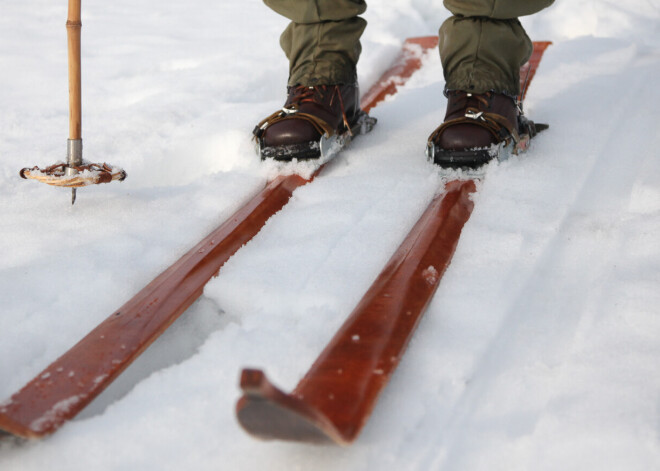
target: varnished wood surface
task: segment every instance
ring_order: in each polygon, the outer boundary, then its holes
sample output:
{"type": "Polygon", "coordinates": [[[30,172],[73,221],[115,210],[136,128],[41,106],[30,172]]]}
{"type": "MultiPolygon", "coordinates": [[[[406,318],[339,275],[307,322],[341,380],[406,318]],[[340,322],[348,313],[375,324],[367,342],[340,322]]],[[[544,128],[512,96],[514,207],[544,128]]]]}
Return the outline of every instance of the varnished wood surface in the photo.
{"type": "Polygon", "coordinates": [[[99,394],[184,311],[200,296],[206,283],[217,273],[226,260],[253,237],[273,214],[286,204],[294,189],[308,181],[301,177],[294,175],[276,179],[242,208],[92,331],[8,400],[0,404],[0,429],[24,438],[38,438],[53,432],[65,422],[73,417],[99,394]]]}
{"type": "Polygon", "coordinates": [[[473,206],[470,196],[476,189],[475,182],[454,180],[447,185],[445,194],[435,198],[360,302],[291,394],[284,394],[268,382],[260,370],[244,370],[242,378],[243,397],[237,403],[237,417],[248,432],[265,439],[274,438],[304,441],[317,443],[325,441],[346,445],[354,440],[366,422],[380,393],[398,364],[413,333],[451,260],[465,222],[469,219],[473,206]],[[313,431],[305,435],[311,426],[313,431]]]}

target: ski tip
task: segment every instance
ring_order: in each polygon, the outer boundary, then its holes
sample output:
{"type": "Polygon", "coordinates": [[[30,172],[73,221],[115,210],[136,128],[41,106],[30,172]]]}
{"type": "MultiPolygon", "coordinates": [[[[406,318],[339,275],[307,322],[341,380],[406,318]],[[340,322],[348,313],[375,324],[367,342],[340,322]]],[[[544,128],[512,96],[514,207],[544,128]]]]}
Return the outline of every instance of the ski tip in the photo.
{"type": "Polygon", "coordinates": [[[244,369],[241,375],[240,386],[244,394],[236,404],[236,413],[238,421],[245,431],[258,438],[266,440],[281,440],[315,444],[336,444],[345,445],[349,443],[339,434],[335,428],[324,416],[304,402],[304,400],[283,392],[272,384],[261,370],[251,369],[244,369]]]}
{"type": "Polygon", "coordinates": [[[241,372],[240,387],[244,394],[250,396],[262,397],[268,394],[269,389],[276,389],[268,380],[262,370],[254,369],[245,369],[241,372]]]}

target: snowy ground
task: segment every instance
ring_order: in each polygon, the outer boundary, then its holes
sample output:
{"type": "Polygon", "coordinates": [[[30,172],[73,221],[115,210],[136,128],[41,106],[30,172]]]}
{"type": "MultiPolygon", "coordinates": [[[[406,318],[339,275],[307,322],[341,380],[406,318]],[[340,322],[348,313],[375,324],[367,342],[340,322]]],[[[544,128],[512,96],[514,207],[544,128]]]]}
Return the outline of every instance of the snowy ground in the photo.
{"type": "MultiPolygon", "coordinates": [[[[156,344],[78,418],[43,442],[0,444],[0,467],[3,471],[60,470],[589,470],[646,471],[660,468],[660,128],[656,118],[660,69],[660,1],[573,0],[523,20],[532,38],[553,40],[528,95],[527,114],[552,125],[524,157],[490,167],[452,263],[402,363],[358,441],[348,449],[255,441],[240,430],[233,416],[239,370],[245,366],[262,366],[282,389],[291,389],[366,289],[440,186],[438,172],[422,157],[425,139],[444,114],[441,71],[435,55],[395,98],[373,110],[380,125],[341,156],[312,184],[297,190],[289,205],[269,221],[263,231],[227,263],[202,297],[156,344]]],[[[257,0],[193,0],[182,3],[89,0],[83,4],[83,132],[86,159],[122,165],[130,176],[125,182],[80,190],[75,208],[69,206],[69,192],[18,179],[19,168],[64,160],[68,125],[65,24],[66,1],[34,0],[3,2],[0,24],[0,297],[0,399],[7,398],[145,285],[263,186],[270,172],[253,155],[249,134],[256,122],[282,104],[287,68],[276,39],[286,23],[257,0]]],[[[433,34],[447,14],[437,0],[370,0],[359,73],[365,90],[389,64],[405,37],[433,34]]]]}

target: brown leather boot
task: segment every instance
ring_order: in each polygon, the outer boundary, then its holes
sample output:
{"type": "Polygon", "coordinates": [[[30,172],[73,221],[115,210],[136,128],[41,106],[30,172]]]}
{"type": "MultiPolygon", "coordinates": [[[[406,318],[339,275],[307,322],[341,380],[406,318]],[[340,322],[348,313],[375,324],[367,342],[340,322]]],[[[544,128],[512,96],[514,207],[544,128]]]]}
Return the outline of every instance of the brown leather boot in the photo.
{"type": "Polygon", "coordinates": [[[433,132],[429,138],[427,148],[427,156],[440,166],[453,168],[468,167],[473,168],[481,166],[496,157],[503,146],[514,145],[520,140],[519,131],[520,111],[514,99],[506,95],[489,92],[482,94],[477,94],[461,91],[449,91],[447,95],[448,99],[447,110],[444,123],[433,132]]]}
{"type": "Polygon", "coordinates": [[[253,132],[259,145],[261,157],[287,161],[294,159],[313,159],[321,157],[325,140],[338,138],[348,132],[357,122],[362,113],[359,107],[359,91],[357,85],[322,85],[313,87],[297,86],[288,88],[288,97],[283,108],[262,121],[253,132]]]}

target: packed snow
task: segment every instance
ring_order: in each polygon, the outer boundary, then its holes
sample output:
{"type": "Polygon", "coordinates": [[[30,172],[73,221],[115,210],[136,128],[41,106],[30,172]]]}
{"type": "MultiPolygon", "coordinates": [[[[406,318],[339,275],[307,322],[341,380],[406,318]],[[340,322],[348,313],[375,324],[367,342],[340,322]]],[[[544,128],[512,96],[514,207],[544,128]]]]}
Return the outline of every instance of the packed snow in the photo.
{"type": "MultiPolygon", "coordinates": [[[[142,470],[588,470],[647,471],[660,468],[660,129],[656,116],[660,100],[660,1],[573,0],[522,20],[532,39],[553,41],[529,90],[525,111],[533,119],[551,124],[525,155],[488,167],[453,260],[407,352],[358,440],[349,448],[258,441],[244,433],[233,416],[241,367],[262,367],[282,390],[292,389],[380,271],[442,183],[440,172],[424,159],[425,139],[444,117],[442,73],[436,53],[397,95],[373,110],[380,124],[332,162],[314,182],[297,190],[288,205],[227,263],[196,303],[107,390],[80,415],[49,438],[39,442],[1,441],[1,471],[142,470]]],[[[70,191],[19,179],[21,167],[46,166],[65,159],[68,124],[66,2],[47,0],[4,1],[0,18],[0,300],[0,402],[7,399],[261,189],[275,170],[256,159],[250,137],[254,124],[283,104],[288,68],[277,39],[286,22],[257,0],[165,2],[83,1],[83,134],[85,159],[124,167],[128,180],[79,190],[76,205],[70,206],[70,191]]],[[[370,0],[358,77],[365,91],[389,65],[406,37],[433,35],[448,13],[438,0],[370,0]]]]}

